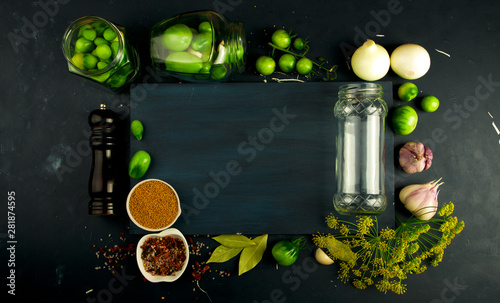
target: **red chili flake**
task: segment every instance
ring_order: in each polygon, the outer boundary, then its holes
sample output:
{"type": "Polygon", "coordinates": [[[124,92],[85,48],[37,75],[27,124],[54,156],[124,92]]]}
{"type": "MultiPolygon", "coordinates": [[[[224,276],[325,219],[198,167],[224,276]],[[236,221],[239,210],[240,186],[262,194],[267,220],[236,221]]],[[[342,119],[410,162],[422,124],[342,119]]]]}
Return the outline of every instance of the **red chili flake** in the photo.
{"type": "Polygon", "coordinates": [[[206,265],[208,266],[204,266],[201,272],[203,274],[210,269],[210,266],[206,265]]]}

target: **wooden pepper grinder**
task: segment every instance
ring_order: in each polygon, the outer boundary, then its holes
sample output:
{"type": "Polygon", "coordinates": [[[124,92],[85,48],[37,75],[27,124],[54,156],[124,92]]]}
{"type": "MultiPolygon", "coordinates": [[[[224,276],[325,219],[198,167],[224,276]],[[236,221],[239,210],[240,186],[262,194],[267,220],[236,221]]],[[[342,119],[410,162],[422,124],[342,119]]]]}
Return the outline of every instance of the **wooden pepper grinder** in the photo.
{"type": "Polygon", "coordinates": [[[94,215],[115,215],[123,196],[121,190],[125,188],[123,173],[124,164],[122,160],[125,153],[123,141],[121,122],[119,116],[113,111],[106,108],[106,104],[102,103],[99,109],[92,111],[89,115],[88,121],[91,128],[90,143],[93,157],[88,188],[91,199],[89,205],[89,214],[94,215]]]}

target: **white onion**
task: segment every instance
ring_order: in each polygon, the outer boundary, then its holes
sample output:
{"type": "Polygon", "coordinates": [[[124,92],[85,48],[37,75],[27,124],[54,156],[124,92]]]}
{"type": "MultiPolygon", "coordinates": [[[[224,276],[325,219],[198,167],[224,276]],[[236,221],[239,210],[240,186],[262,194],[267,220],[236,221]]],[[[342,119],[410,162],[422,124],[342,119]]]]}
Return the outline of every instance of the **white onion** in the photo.
{"type": "Polygon", "coordinates": [[[392,69],[396,74],[405,79],[412,80],[417,79],[421,77],[426,74],[430,67],[430,58],[429,54],[426,49],[419,45],[415,44],[404,44],[397,47],[392,53],[390,59],[390,64],[392,69]]]}
{"type": "Polygon", "coordinates": [[[377,44],[372,40],[369,39],[355,51],[351,59],[351,66],[355,74],[360,78],[366,81],[375,81],[384,77],[387,73],[390,67],[390,57],[385,48],[377,44]]]}

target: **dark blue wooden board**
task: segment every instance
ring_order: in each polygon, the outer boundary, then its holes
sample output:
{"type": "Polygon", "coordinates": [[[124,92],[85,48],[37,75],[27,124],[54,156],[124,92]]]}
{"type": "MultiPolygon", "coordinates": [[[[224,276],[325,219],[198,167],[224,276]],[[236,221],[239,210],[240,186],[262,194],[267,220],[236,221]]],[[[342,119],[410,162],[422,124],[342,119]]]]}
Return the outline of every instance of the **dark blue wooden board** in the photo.
{"type": "MultiPolygon", "coordinates": [[[[153,88],[149,84],[131,87],[131,120],[138,119],[145,125],[143,141],[130,140],[131,155],[141,149],[150,152],[153,161],[144,178],[158,178],[170,183],[177,191],[181,201],[183,213],[174,226],[186,234],[230,234],[234,233],[255,234],[308,234],[328,230],[324,222],[325,217],[335,211],[331,202],[336,189],[335,172],[335,139],[338,124],[332,113],[339,87],[346,83],[334,82],[316,82],[312,83],[232,83],[210,84],[162,84],[153,88]]],[[[389,206],[379,218],[381,226],[394,226],[394,143],[392,130],[386,126],[386,190],[389,206]]],[[[386,102],[392,107],[392,85],[388,82],[382,82],[386,102]]],[[[131,233],[143,232],[131,223],[131,233]]],[[[131,186],[138,182],[132,179],[131,186]]]]}

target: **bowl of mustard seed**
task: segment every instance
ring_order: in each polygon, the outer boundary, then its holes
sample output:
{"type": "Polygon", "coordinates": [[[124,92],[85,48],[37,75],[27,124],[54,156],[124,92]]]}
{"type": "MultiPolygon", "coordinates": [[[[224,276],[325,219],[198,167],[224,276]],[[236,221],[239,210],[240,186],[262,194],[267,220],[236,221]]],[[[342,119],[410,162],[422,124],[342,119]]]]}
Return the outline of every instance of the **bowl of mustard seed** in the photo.
{"type": "Polygon", "coordinates": [[[144,230],[152,232],[158,232],[166,229],[173,225],[181,213],[180,201],[176,191],[172,186],[164,181],[157,179],[147,179],[136,184],[130,191],[127,198],[126,207],[129,217],[133,223],[144,230]]]}

